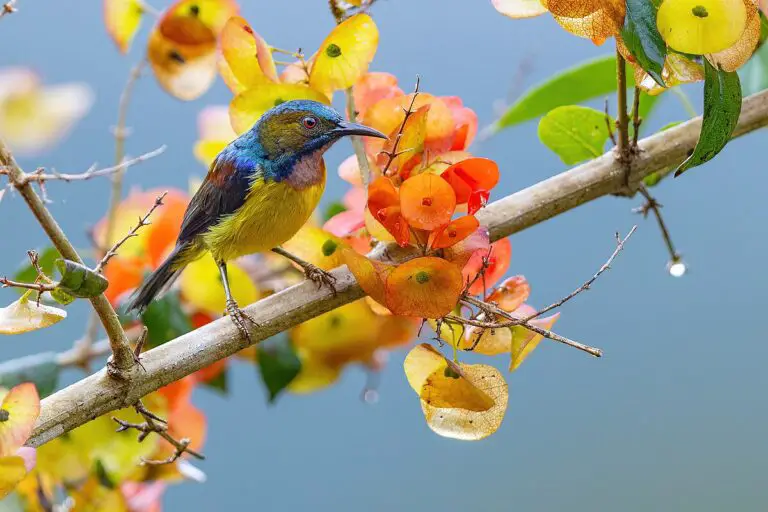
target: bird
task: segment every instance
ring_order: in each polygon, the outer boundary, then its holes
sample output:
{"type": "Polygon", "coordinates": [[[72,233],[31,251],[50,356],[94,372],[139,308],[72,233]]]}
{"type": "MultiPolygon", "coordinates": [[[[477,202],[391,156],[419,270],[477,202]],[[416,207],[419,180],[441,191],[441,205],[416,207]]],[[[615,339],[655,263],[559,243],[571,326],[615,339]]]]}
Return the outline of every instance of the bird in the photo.
{"type": "Polygon", "coordinates": [[[188,204],[175,246],[169,255],[134,293],[126,305],[126,312],[143,312],[153,300],[167,290],[186,265],[210,253],[218,266],[226,298],[226,312],[242,335],[250,341],[246,321],[259,325],[242,310],[232,296],[227,273],[227,262],[242,255],[271,251],[288,258],[303,268],[307,277],[321,285],[325,284],[334,289],[332,275],[284,250],[281,245],[293,237],[307,221],[318,204],[325,187],[326,175],[323,155],[334,143],[346,136],[388,137],[376,129],[346,120],[332,107],[311,100],[292,100],[283,102],[264,113],[251,128],[227,145],[214,159],[202,183],[188,204]]]}

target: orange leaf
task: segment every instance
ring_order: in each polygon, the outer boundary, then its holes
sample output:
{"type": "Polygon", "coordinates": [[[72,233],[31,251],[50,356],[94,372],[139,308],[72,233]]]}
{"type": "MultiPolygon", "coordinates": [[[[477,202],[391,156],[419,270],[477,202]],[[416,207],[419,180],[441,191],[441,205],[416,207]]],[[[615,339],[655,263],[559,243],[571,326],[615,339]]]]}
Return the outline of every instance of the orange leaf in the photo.
{"type": "Polygon", "coordinates": [[[490,248],[489,234],[487,228],[481,226],[466,238],[454,245],[445,249],[444,254],[445,259],[452,262],[460,268],[464,268],[468,263],[474,254],[486,255],[490,248]]]}
{"type": "Polygon", "coordinates": [[[476,157],[461,161],[447,168],[440,176],[448,182],[455,191],[458,204],[467,203],[473,193],[480,191],[489,191],[496,186],[499,180],[499,174],[498,165],[490,159],[476,157]]]}
{"type": "Polygon", "coordinates": [[[380,177],[369,184],[368,197],[368,208],[373,218],[384,226],[388,232],[392,234],[399,245],[403,246],[407,246],[410,240],[410,233],[408,224],[403,216],[399,205],[400,201],[400,196],[397,190],[389,179],[385,177],[380,177]]]}
{"type": "Polygon", "coordinates": [[[477,279],[469,289],[469,293],[473,295],[478,295],[491,288],[506,272],[510,266],[511,252],[511,243],[507,237],[491,244],[490,255],[478,251],[473,254],[463,270],[464,277],[467,282],[473,281],[483,267],[483,260],[487,255],[488,261],[484,276],[477,279]]]}
{"type": "Polygon", "coordinates": [[[403,91],[399,88],[397,78],[392,74],[381,72],[369,72],[362,76],[357,82],[354,87],[354,95],[355,107],[360,117],[364,117],[368,108],[382,99],[399,97],[404,95],[403,91]]]}
{"type": "MultiPolygon", "coordinates": [[[[430,106],[426,104],[417,110],[409,117],[404,126],[398,143],[396,156],[392,160],[386,175],[400,174],[403,178],[407,178],[412,168],[420,163],[425,149],[426,128],[430,106]]],[[[384,152],[392,153],[400,130],[398,126],[389,136],[383,147],[384,152]]],[[[387,162],[389,157],[383,152],[378,155],[378,165],[383,169],[387,162]]]]}
{"type": "Polygon", "coordinates": [[[346,264],[362,288],[369,296],[382,305],[386,304],[386,282],[387,278],[395,268],[395,266],[372,260],[361,254],[349,248],[345,248],[342,253],[346,264]]]}
{"type": "Polygon", "coordinates": [[[452,188],[446,181],[435,175],[422,173],[405,180],[400,189],[400,204],[403,216],[409,224],[418,229],[432,230],[449,223],[456,206],[456,196],[452,188]]]}
{"type": "Polygon", "coordinates": [[[430,257],[422,257],[411,260],[396,267],[386,279],[386,305],[395,315],[431,318],[439,318],[449,313],[455,307],[463,287],[463,282],[460,270],[453,264],[440,258],[430,257]]]}
{"type": "Polygon", "coordinates": [[[469,215],[456,219],[447,225],[432,232],[428,238],[428,249],[443,249],[454,245],[466,238],[476,231],[479,226],[479,222],[473,215],[469,215]]]}
{"type": "Polygon", "coordinates": [[[528,299],[531,289],[530,285],[524,276],[518,275],[507,279],[488,296],[486,300],[490,302],[495,302],[502,309],[508,312],[514,311],[524,303],[528,299]]]}

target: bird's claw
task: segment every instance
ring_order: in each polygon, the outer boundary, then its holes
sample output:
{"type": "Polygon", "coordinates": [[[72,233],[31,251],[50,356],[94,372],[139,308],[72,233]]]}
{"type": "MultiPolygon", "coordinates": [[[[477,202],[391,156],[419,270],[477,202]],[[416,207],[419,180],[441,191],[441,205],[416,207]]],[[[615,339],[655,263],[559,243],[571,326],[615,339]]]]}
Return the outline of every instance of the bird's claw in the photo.
{"type": "Polygon", "coordinates": [[[327,285],[332,291],[334,296],[338,293],[335,284],[337,278],[330,273],[314,265],[310,264],[304,268],[306,278],[318,284],[318,290],[324,285],[327,285]]]}
{"type": "Polygon", "coordinates": [[[252,317],[239,308],[238,304],[233,300],[227,300],[226,305],[226,313],[231,319],[243,337],[250,343],[251,339],[250,334],[246,326],[246,322],[249,322],[258,328],[259,325],[252,317]]]}

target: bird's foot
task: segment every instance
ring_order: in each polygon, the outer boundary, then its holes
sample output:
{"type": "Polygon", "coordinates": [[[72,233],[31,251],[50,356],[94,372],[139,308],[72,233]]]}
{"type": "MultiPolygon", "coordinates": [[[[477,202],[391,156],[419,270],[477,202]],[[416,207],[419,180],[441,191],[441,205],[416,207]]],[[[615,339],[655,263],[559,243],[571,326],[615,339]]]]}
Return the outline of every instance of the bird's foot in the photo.
{"type": "Polygon", "coordinates": [[[318,284],[318,289],[325,285],[327,285],[332,291],[335,296],[337,292],[335,284],[337,278],[330,273],[312,264],[308,264],[304,267],[304,271],[306,278],[318,284]]]}
{"type": "Polygon", "coordinates": [[[243,337],[250,343],[251,341],[250,334],[245,323],[249,322],[256,327],[260,326],[253,318],[242,310],[234,300],[227,300],[226,305],[226,313],[231,319],[243,337]]]}

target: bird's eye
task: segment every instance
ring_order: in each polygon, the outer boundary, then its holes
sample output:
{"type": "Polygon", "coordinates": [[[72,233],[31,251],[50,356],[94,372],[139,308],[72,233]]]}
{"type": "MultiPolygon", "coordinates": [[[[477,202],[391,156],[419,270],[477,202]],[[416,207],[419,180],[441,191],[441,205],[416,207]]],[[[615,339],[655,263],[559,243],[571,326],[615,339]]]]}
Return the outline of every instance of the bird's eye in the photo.
{"type": "Polygon", "coordinates": [[[305,128],[311,130],[315,128],[317,126],[318,122],[317,118],[313,116],[308,116],[304,118],[303,117],[302,123],[305,128]]]}

